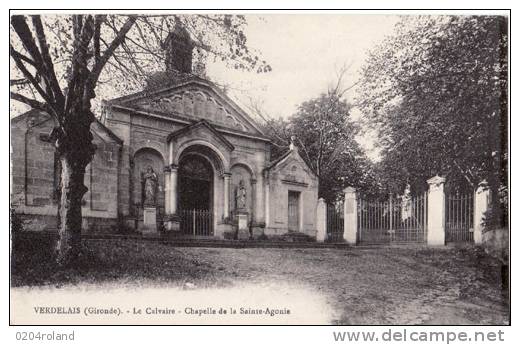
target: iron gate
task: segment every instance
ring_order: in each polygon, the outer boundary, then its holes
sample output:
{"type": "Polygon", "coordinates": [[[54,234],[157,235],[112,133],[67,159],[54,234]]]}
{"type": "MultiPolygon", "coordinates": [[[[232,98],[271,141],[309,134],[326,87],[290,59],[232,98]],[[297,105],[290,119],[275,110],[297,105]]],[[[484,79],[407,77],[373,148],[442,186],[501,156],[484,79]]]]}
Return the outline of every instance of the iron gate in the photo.
{"type": "Polygon", "coordinates": [[[333,242],[343,242],[344,225],[344,221],[343,202],[338,202],[334,204],[327,204],[327,211],[326,213],[327,217],[327,221],[326,225],[327,233],[326,241],[333,242]]]}
{"type": "Polygon", "coordinates": [[[445,199],[446,203],[445,232],[446,230],[446,242],[473,242],[474,240],[473,232],[474,210],[474,193],[468,193],[466,194],[458,193],[447,194],[445,199]]]}
{"type": "Polygon", "coordinates": [[[194,209],[192,210],[181,210],[180,213],[181,217],[180,222],[180,228],[182,233],[186,235],[201,236],[213,236],[213,224],[212,220],[213,218],[210,210],[200,210],[194,209]]]}
{"type": "Polygon", "coordinates": [[[395,198],[391,197],[387,200],[381,201],[369,201],[361,199],[358,200],[357,220],[358,230],[358,242],[363,243],[420,243],[426,241],[427,224],[427,193],[415,196],[403,196],[395,198]]]}

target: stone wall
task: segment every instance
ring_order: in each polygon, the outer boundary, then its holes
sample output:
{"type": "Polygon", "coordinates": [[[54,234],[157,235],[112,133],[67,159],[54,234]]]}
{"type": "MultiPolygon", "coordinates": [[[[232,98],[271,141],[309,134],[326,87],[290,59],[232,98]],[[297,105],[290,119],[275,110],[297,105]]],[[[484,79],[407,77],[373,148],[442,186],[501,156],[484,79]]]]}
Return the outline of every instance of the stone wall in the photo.
{"type": "Polygon", "coordinates": [[[509,260],[509,230],[506,228],[499,229],[495,229],[484,232],[482,236],[482,244],[487,253],[501,260],[505,264],[507,264],[509,260]]]}
{"type": "MultiPolygon", "coordinates": [[[[241,167],[237,170],[243,173],[248,172],[249,178],[252,183],[248,183],[248,191],[251,195],[251,200],[248,200],[252,211],[253,222],[253,226],[263,226],[265,223],[265,205],[264,194],[265,196],[263,172],[269,162],[270,154],[270,149],[267,143],[259,140],[254,140],[242,138],[227,134],[225,136],[235,147],[231,155],[231,167],[241,167]]],[[[232,205],[233,209],[234,194],[233,193],[238,182],[236,178],[232,178],[232,185],[230,189],[232,205]]]]}
{"type": "Polygon", "coordinates": [[[49,134],[53,126],[52,122],[46,114],[33,111],[30,115],[23,118],[14,120],[11,127],[12,141],[12,158],[11,162],[12,166],[12,190],[13,202],[19,205],[30,207],[39,207],[44,208],[54,205],[54,165],[55,161],[53,145],[41,139],[49,134]]]}
{"type": "MultiPolygon", "coordinates": [[[[26,229],[36,231],[57,229],[57,207],[56,190],[59,179],[54,147],[47,139],[49,134],[54,126],[54,122],[47,114],[36,111],[31,111],[11,120],[11,132],[12,136],[11,147],[12,152],[11,169],[11,203],[22,217],[26,229]]],[[[84,196],[82,203],[83,216],[88,219],[88,227],[84,227],[85,232],[94,227],[108,229],[117,223],[118,212],[117,208],[118,200],[118,177],[120,150],[120,146],[118,142],[101,128],[98,123],[94,123],[91,128],[94,135],[94,144],[98,147],[92,163],[87,166],[85,176],[85,184],[89,190],[84,196]]]]}
{"type": "Polygon", "coordinates": [[[178,124],[174,124],[170,119],[153,118],[146,115],[108,108],[102,122],[123,141],[121,157],[119,179],[119,211],[121,216],[129,219],[128,224],[133,225],[142,215],[139,211],[141,200],[141,190],[140,171],[142,163],[139,157],[139,152],[155,152],[153,159],[153,166],[160,179],[159,189],[160,195],[159,199],[160,207],[164,209],[164,177],[163,168],[167,164],[169,156],[166,141],[167,135],[173,131],[183,127],[178,124]]]}

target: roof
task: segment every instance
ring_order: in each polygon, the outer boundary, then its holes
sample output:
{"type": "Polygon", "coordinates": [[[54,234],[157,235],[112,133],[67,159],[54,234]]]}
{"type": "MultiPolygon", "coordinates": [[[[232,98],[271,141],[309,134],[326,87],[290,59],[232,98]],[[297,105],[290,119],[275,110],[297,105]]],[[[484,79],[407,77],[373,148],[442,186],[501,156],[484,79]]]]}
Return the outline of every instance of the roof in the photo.
{"type": "Polygon", "coordinates": [[[149,78],[153,79],[155,75],[160,77],[166,74],[171,74],[172,76],[167,83],[163,84],[162,87],[156,86],[146,87],[144,90],[127,95],[122,96],[105,101],[111,104],[124,104],[128,101],[151,96],[185,84],[190,81],[198,80],[201,81],[205,81],[212,84],[210,81],[203,79],[193,74],[182,73],[173,71],[174,72],[163,72],[165,71],[156,73],[149,78]]]}
{"type": "Polygon", "coordinates": [[[117,136],[114,132],[104,125],[100,120],[96,118],[95,123],[97,123],[100,127],[101,129],[107,133],[109,137],[115,141],[120,145],[124,144],[123,143],[123,140],[117,136]]]}
{"type": "Polygon", "coordinates": [[[273,161],[271,161],[265,169],[268,170],[272,169],[282,164],[291,154],[295,154],[299,159],[309,170],[314,176],[317,176],[313,169],[309,166],[309,165],[301,156],[298,151],[297,147],[295,147],[288,150],[282,155],[273,161]]]}
{"type": "MultiPolygon", "coordinates": [[[[31,115],[35,114],[39,114],[44,115],[49,117],[46,120],[41,122],[42,123],[53,119],[51,115],[45,112],[39,110],[33,109],[30,110],[24,113],[18,115],[11,119],[12,122],[18,122],[31,115]]],[[[96,118],[94,122],[92,123],[98,125],[100,129],[104,132],[113,140],[120,145],[122,145],[124,141],[120,138],[112,131],[108,128],[100,121],[96,118]]],[[[93,128],[90,129],[93,130],[93,128]]]]}
{"type": "Polygon", "coordinates": [[[267,169],[270,169],[274,167],[284,160],[286,158],[292,153],[292,150],[287,150],[286,152],[279,157],[273,161],[269,162],[267,169]]]}

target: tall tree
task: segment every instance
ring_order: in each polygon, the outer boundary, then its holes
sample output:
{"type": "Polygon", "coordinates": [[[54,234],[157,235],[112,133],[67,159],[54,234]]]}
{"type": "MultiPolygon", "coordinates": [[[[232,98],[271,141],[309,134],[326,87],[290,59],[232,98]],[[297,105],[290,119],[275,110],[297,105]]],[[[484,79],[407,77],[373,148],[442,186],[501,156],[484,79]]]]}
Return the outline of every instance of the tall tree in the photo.
{"type": "Polygon", "coordinates": [[[85,168],[90,163],[95,152],[90,126],[96,118],[91,108],[97,91],[102,84],[126,83],[127,89],[142,87],[142,81],[152,72],[164,67],[164,54],[161,46],[168,33],[177,25],[181,25],[192,34],[198,54],[198,61],[203,63],[205,58],[210,57],[224,61],[235,68],[260,72],[269,71],[270,67],[248,47],[244,31],[246,20],[243,16],[219,15],[154,15],[142,16],[102,15],[32,16],[15,15],[11,17],[10,34],[10,58],[14,67],[11,74],[11,98],[32,107],[46,112],[52,116],[56,125],[50,137],[55,144],[61,167],[61,194],[59,199],[58,216],[60,220],[59,237],[57,246],[58,262],[64,264],[73,262],[80,249],[81,239],[81,200],[88,188],[84,185],[85,168]]]}
{"type": "Polygon", "coordinates": [[[305,102],[300,105],[296,113],[287,120],[269,120],[265,126],[266,133],[270,135],[275,146],[273,151],[275,155],[281,154],[285,151],[291,136],[295,136],[295,142],[302,157],[319,178],[319,196],[329,201],[334,201],[342,195],[341,190],[347,186],[353,186],[367,191],[367,195],[374,191],[375,181],[371,172],[371,163],[356,140],[356,136],[359,131],[359,127],[350,117],[351,106],[341,98],[341,93],[336,90],[330,90],[318,97],[305,102]]]}
{"type": "Polygon", "coordinates": [[[496,202],[499,189],[507,187],[507,157],[508,153],[507,108],[508,65],[507,60],[507,18],[494,16],[421,16],[403,18],[393,34],[371,52],[362,71],[358,103],[371,124],[379,131],[379,143],[382,149],[384,171],[388,172],[401,181],[401,187],[408,182],[420,189],[426,179],[436,174],[448,176],[451,181],[464,181],[471,186],[475,186],[483,180],[487,181],[496,202]]]}

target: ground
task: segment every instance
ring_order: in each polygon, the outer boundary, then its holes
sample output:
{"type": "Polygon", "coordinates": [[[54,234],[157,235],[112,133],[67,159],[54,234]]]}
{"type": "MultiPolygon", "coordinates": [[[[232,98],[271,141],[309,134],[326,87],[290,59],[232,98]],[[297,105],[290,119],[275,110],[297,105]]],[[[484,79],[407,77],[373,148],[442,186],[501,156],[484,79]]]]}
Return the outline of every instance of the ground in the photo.
{"type": "Polygon", "coordinates": [[[12,286],[52,286],[62,288],[85,284],[117,284],[147,286],[188,286],[193,289],[229,289],[246,284],[252,286],[276,285],[282,288],[307,291],[310,305],[314,298],[327,305],[327,323],[340,324],[507,324],[509,320],[508,297],[503,285],[501,262],[485,254],[482,249],[473,246],[436,248],[403,246],[398,247],[298,248],[218,248],[176,247],[171,244],[151,241],[127,240],[89,240],[85,242],[86,253],[80,263],[81,271],[70,269],[55,270],[48,252],[41,251],[41,242],[31,249],[25,245],[14,258],[12,269],[12,286]]]}

